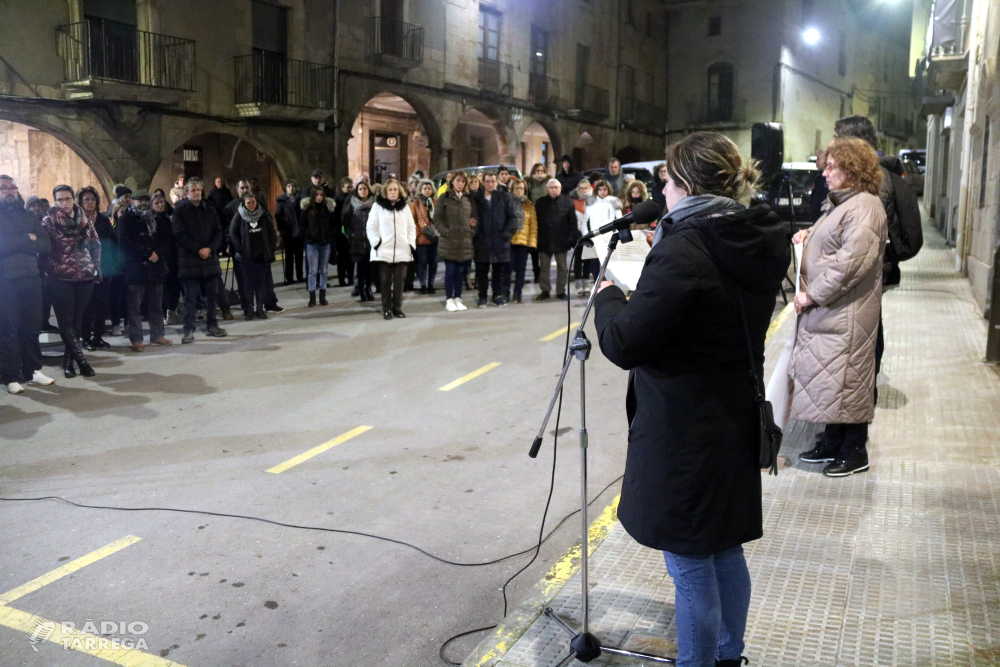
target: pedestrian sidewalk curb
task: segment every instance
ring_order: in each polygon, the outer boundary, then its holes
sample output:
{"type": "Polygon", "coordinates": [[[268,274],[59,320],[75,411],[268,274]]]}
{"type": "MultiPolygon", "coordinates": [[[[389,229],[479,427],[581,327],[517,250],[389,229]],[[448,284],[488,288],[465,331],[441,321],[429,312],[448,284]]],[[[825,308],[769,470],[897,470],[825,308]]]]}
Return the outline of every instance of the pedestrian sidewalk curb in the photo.
{"type": "MultiPolygon", "coordinates": [[[[494,667],[539,617],[565,585],[580,569],[582,551],[580,545],[575,545],[562,555],[533,589],[526,599],[516,606],[462,663],[462,667],[494,667]]],[[[588,529],[588,547],[591,555],[603,542],[617,523],[617,512],[620,495],[615,497],[588,529]]]]}

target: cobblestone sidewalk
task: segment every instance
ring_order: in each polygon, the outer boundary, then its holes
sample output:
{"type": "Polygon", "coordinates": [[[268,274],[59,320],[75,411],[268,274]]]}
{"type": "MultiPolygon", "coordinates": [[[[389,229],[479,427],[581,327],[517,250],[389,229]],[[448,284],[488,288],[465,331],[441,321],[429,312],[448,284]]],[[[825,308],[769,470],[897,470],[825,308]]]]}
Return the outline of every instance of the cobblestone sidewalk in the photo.
{"type": "MultiPolygon", "coordinates": [[[[1000,371],[983,363],[987,326],[973,303],[968,282],[954,271],[954,258],[934,229],[927,227],[923,252],[903,266],[903,283],[884,297],[884,317],[887,345],[877,414],[870,436],[871,471],[836,481],[820,475],[821,467],[798,463],[796,454],[811,447],[815,427],[794,422],[787,427],[783,453],[790,461],[778,477],[764,477],[765,538],[745,546],[754,587],[745,650],[753,666],[832,666],[997,665],[1000,654],[1000,371]]],[[[674,590],[660,553],[639,546],[617,524],[591,558],[591,628],[606,644],[671,656],[675,655],[674,590]]],[[[568,654],[568,638],[553,621],[541,615],[507,651],[477,651],[464,664],[528,667],[554,666],[568,654]]],[[[573,624],[581,622],[579,573],[556,596],[550,605],[573,624]]],[[[769,341],[768,358],[773,364],[795,321],[790,316],[769,341]]],[[[603,656],[592,665],[628,665],[645,663],[603,656]]]]}

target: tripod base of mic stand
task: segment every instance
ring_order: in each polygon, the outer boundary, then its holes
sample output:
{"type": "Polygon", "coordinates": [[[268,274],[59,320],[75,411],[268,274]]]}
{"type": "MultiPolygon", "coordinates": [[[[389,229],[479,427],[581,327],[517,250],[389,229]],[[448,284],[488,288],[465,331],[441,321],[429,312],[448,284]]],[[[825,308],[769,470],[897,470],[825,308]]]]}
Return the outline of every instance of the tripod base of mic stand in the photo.
{"type": "Polygon", "coordinates": [[[661,664],[676,664],[676,659],[603,646],[595,635],[588,632],[576,632],[560,617],[552,609],[547,607],[544,611],[545,615],[558,623],[561,628],[573,637],[570,643],[570,655],[557,665],[557,667],[565,667],[575,660],[585,663],[589,663],[597,658],[604,652],[637,658],[661,664]]]}

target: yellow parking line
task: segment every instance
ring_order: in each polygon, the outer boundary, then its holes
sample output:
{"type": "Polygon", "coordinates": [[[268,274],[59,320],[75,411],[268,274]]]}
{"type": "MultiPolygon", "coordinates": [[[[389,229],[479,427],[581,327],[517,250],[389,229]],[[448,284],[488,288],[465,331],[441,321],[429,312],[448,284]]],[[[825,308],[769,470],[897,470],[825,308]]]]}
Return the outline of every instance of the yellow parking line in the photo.
{"type": "Polygon", "coordinates": [[[780,328],[787,318],[794,310],[794,302],[789,302],[775,318],[769,327],[766,333],[765,342],[769,341],[773,334],[780,328]]]}
{"type": "Polygon", "coordinates": [[[115,643],[112,639],[69,629],[64,630],[60,624],[26,612],[0,605],[0,625],[23,632],[32,638],[32,642],[43,639],[124,667],[185,667],[182,664],[121,645],[121,642],[115,643]]]}
{"type": "Polygon", "coordinates": [[[493,362],[483,367],[444,386],[439,388],[439,391],[449,391],[501,365],[501,362],[493,362]]]}
{"type": "Polygon", "coordinates": [[[567,333],[568,329],[574,329],[579,326],[580,322],[573,322],[569,327],[565,327],[546,336],[540,339],[542,342],[546,342],[550,341],[567,333]]]}
{"type": "Polygon", "coordinates": [[[265,472],[277,474],[320,454],[346,441],[373,428],[369,426],[360,426],[310,450],[269,469],[265,472]]]}
{"type": "Polygon", "coordinates": [[[139,541],[141,538],[133,536],[128,536],[70,562],[52,571],[1,595],[0,596],[0,605],[5,605],[80,569],[139,541]]]}

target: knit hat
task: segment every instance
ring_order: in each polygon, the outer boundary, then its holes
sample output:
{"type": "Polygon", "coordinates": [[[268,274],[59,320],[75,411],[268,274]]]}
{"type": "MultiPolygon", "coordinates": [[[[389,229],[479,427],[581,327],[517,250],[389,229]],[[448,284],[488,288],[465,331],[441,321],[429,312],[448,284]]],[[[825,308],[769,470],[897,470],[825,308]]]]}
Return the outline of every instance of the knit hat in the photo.
{"type": "Polygon", "coordinates": [[[32,195],[28,199],[25,205],[25,208],[29,208],[33,203],[42,203],[42,200],[37,196],[32,195]]]}
{"type": "Polygon", "coordinates": [[[322,178],[324,177],[324,173],[321,169],[316,169],[311,173],[311,177],[315,177],[322,178]]]}
{"type": "Polygon", "coordinates": [[[126,194],[132,195],[132,190],[124,184],[117,184],[115,187],[115,197],[119,198],[126,194]]]}

